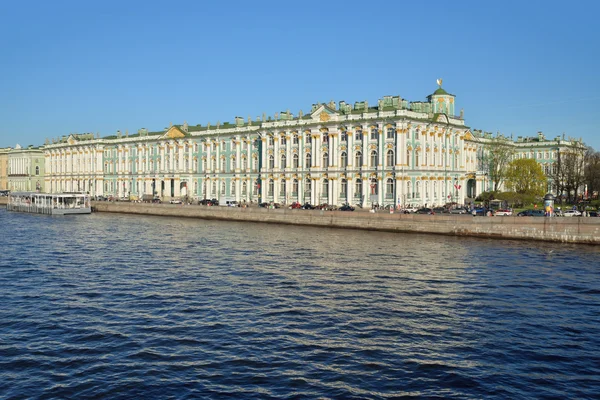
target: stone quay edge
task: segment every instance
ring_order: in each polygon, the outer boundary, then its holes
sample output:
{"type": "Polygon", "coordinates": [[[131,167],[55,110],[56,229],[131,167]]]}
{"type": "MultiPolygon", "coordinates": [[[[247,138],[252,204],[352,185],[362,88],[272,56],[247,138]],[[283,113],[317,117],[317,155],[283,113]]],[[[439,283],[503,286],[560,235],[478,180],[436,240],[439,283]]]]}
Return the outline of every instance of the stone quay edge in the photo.
{"type": "Polygon", "coordinates": [[[433,234],[487,238],[542,241],[584,244],[600,244],[600,218],[564,217],[478,217],[467,216],[402,214],[385,212],[370,213],[363,211],[346,212],[340,211],[273,209],[251,207],[247,208],[212,206],[159,204],[116,202],[92,202],[93,210],[97,212],[124,213],[157,216],[168,216],[243,222],[266,223],[335,228],[408,233],[433,234]]]}

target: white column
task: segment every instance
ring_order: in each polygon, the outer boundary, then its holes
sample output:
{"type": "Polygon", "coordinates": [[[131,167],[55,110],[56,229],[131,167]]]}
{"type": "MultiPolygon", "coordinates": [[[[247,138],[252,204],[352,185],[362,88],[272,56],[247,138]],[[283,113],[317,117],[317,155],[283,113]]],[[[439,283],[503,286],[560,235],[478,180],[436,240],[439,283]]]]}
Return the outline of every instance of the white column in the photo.
{"type": "Polygon", "coordinates": [[[368,146],[369,134],[368,127],[363,127],[362,134],[363,134],[362,141],[362,155],[363,153],[362,162],[363,166],[356,166],[356,168],[367,168],[370,156],[368,153],[368,146]]]}

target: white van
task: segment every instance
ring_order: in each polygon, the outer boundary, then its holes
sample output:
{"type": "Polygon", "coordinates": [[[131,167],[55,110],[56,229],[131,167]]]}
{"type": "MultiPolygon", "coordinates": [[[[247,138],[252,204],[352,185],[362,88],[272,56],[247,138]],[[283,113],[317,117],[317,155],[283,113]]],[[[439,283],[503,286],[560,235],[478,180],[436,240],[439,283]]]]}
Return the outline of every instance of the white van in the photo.
{"type": "Polygon", "coordinates": [[[225,199],[220,199],[219,204],[221,206],[233,207],[237,207],[238,206],[238,202],[233,198],[223,198],[225,199]]]}

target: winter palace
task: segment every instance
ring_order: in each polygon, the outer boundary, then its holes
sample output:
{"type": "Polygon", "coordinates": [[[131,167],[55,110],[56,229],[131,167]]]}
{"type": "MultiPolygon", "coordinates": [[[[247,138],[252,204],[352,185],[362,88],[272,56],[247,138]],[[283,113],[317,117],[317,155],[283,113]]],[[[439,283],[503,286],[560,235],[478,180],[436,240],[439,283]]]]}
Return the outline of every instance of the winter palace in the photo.
{"type": "MultiPolygon", "coordinates": [[[[172,125],[164,131],[152,133],[143,128],[134,134],[122,133],[107,137],[90,134],[72,134],[49,142],[39,148],[14,149],[8,153],[8,182],[12,171],[20,171],[11,178],[20,187],[8,187],[14,190],[42,190],[50,193],[84,191],[96,196],[111,196],[119,198],[141,198],[145,195],[157,196],[165,200],[175,198],[232,200],[254,202],[330,204],[391,205],[442,205],[449,202],[464,203],[491,187],[478,161],[486,135],[466,127],[462,111],[456,116],[454,95],[443,90],[440,80],[439,87],[424,101],[410,102],[398,96],[384,96],[373,107],[366,101],[349,104],[343,101],[312,105],[310,113],[293,115],[289,110],[252,120],[236,117],[235,122],[200,125],[172,125]]],[[[514,143],[520,152],[550,166],[561,138],[546,140],[540,132],[535,140],[520,139],[514,143]]]]}

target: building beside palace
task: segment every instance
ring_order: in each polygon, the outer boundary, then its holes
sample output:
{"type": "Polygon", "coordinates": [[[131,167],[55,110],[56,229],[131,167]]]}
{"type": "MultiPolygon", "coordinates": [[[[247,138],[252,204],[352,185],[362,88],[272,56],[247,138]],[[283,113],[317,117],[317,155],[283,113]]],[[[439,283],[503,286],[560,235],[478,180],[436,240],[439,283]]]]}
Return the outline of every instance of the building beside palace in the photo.
{"type": "Polygon", "coordinates": [[[0,190],[8,190],[8,155],[11,148],[0,148],[0,190]]]}
{"type": "MultiPolygon", "coordinates": [[[[10,190],[45,190],[51,193],[88,191],[91,195],[121,198],[141,198],[145,196],[158,196],[165,200],[175,198],[231,200],[253,202],[335,204],[436,206],[450,202],[467,203],[483,192],[493,188],[480,160],[487,144],[493,134],[470,129],[465,123],[463,111],[456,115],[454,95],[445,91],[441,86],[424,101],[410,102],[398,96],[384,96],[372,107],[365,101],[350,104],[343,101],[314,104],[308,113],[293,114],[288,110],[253,120],[236,117],[233,123],[198,125],[172,125],[164,131],[152,133],[143,128],[132,134],[117,132],[115,136],[102,137],[92,134],[73,134],[47,142],[41,149],[12,149],[8,151],[9,163],[8,185],[10,190]],[[34,160],[43,152],[44,161],[40,165],[34,160]]],[[[570,141],[559,138],[547,140],[541,132],[535,138],[509,139],[515,149],[515,158],[530,157],[540,162],[549,177],[559,152],[571,145],[570,141]]]]}
{"type": "Polygon", "coordinates": [[[9,149],[8,154],[7,189],[11,191],[44,191],[44,184],[45,168],[44,153],[42,149],[31,146],[24,148],[17,144],[14,149],[9,149]]]}
{"type": "MultiPolygon", "coordinates": [[[[495,136],[488,132],[484,132],[477,130],[471,130],[473,140],[479,142],[478,151],[478,160],[483,160],[483,154],[486,150],[486,143],[495,140],[499,140],[504,141],[512,147],[513,152],[512,159],[534,159],[541,167],[547,179],[547,186],[546,191],[549,193],[556,193],[556,187],[554,179],[557,166],[561,155],[574,151],[582,155],[586,146],[581,139],[565,138],[564,134],[551,139],[546,138],[543,132],[537,132],[536,136],[526,137],[518,136],[515,141],[512,137],[508,137],[499,134],[495,136]]],[[[493,184],[490,180],[484,179],[484,191],[489,191],[493,190],[493,184]]],[[[480,164],[477,168],[485,174],[484,167],[480,164]]],[[[499,188],[503,190],[503,184],[499,188]]]]}

